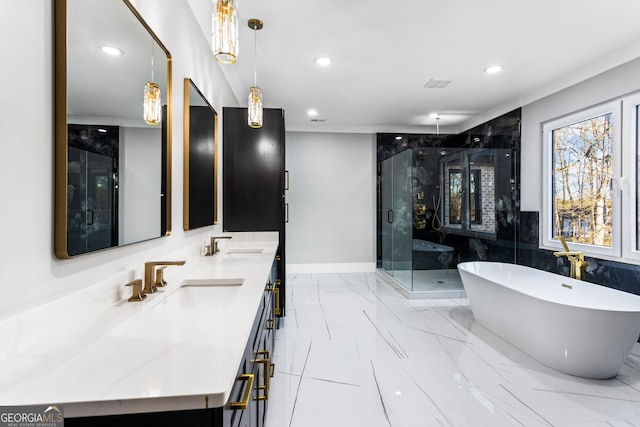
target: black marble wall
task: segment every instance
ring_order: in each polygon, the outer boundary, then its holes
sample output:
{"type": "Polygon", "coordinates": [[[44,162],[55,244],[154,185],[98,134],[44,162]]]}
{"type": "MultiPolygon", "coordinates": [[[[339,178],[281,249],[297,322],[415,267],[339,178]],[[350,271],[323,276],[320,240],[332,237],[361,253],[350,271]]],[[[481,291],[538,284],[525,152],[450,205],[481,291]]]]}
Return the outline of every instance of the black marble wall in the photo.
{"type": "MultiPolygon", "coordinates": [[[[377,134],[378,194],[378,265],[381,266],[381,221],[385,218],[380,211],[380,198],[381,162],[407,149],[431,148],[460,150],[480,148],[506,149],[510,159],[500,163],[496,175],[496,203],[496,221],[497,225],[495,238],[484,238],[478,235],[468,236],[449,233],[439,233],[429,226],[424,230],[413,229],[413,237],[431,241],[453,247],[455,251],[455,262],[474,260],[483,260],[509,262],[516,262],[516,243],[518,239],[519,205],[520,135],[521,110],[517,109],[469,130],[456,135],[409,134],[391,134],[385,133],[377,134]]],[[[435,185],[439,185],[438,161],[429,163],[428,154],[418,167],[423,169],[418,172],[418,185],[424,190],[426,199],[430,200],[429,194],[436,194],[435,185]]]]}
{"type": "MultiPolygon", "coordinates": [[[[568,261],[565,257],[557,258],[553,255],[553,251],[539,249],[539,212],[526,212],[520,212],[519,237],[517,245],[517,263],[566,276],[569,275],[570,266],[568,261]]],[[[640,295],[640,266],[588,257],[586,257],[588,263],[584,280],[589,282],[640,295]]]]}

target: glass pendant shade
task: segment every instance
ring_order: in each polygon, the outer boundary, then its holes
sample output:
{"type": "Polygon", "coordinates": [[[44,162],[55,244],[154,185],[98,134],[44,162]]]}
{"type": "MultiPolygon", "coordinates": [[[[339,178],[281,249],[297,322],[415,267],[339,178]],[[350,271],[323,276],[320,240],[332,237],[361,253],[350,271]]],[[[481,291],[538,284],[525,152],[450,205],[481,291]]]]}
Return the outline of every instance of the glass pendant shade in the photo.
{"type": "Polygon", "coordinates": [[[161,100],[161,92],[159,86],[155,83],[148,81],[145,86],[144,93],[144,119],[147,124],[153,125],[157,125],[160,123],[162,115],[161,100]]]}
{"type": "Polygon", "coordinates": [[[261,88],[257,86],[250,87],[250,92],[248,98],[248,125],[253,128],[258,128],[262,127],[263,121],[263,104],[261,88]]]}
{"type": "Polygon", "coordinates": [[[215,4],[215,9],[213,17],[213,47],[216,60],[221,63],[230,64],[236,62],[238,53],[238,31],[237,8],[237,2],[234,0],[217,0],[215,4]]]}

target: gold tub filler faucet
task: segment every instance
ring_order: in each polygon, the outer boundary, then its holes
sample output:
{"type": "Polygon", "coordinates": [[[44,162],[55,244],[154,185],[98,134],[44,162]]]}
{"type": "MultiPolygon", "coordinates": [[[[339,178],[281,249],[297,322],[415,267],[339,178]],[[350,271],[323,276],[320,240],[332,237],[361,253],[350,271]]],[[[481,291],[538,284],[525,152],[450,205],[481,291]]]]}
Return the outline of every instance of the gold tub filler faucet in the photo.
{"type": "Polygon", "coordinates": [[[168,266],[177,266],[184,265],[187,261],[151,261],[145,262],[144,271],[144,286],[141,279],[137,279],[131,282],[126,284],[126,286],[132,286],[133,290],[132,295],[127,301],[141,301],[145,299],[148,294],[156,292],[158,287],[163,287],[167,285],[167,283],[164,279],[163,274],[164,269],[168,266]],[[159,265],[158,269],[154,268],[159,265]]]}
{"type": "Polygon", "coordinates": [[[562,236],[558,236],[558,237],[562,244],[564,252],[553,252],[556,257],[566,256],[570,263],[570,277],[580,280],[584,279],[585,270],[588,265],[587,261],[585,261],[583,252],[574,251],[570,251],[566,242],[565,238],[562,236]]]}

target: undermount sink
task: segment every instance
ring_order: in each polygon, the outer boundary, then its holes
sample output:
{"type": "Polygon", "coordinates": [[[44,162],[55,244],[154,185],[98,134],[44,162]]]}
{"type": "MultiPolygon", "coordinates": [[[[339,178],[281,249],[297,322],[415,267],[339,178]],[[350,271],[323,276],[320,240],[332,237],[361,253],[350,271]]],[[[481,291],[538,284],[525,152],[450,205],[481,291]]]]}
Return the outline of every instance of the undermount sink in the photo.
{"type": "Polygon", "coordinates": [[[263,249],[257,248],[248,248],[246,249],[230,249],[223,254],[222,258],[249,258],[261,255],[263,253],[263,249]]]}
{"type": "Polygon", "coordinates": [[[244,282],[244,278],[234,278],[232,279],[198,279],[186,280],[180,287],[165,298],[153,308],[192,308],[221,307],[227,305],[234,299],[244,282]]]}

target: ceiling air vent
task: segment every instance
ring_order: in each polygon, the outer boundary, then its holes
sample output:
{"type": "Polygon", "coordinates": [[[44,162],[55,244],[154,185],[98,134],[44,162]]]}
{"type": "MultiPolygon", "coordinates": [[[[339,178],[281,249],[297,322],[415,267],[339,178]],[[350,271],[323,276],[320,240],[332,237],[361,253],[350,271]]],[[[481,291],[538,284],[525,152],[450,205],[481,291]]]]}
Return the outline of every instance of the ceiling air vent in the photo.
{"type": "Polygon", "coordinates": [[[438,79],[432,78],[423,86],[426,88],[435,88],[439,89],[444,88],[451,83],[452,80],[446,79],[438,79]]]}
{"type": "Polygon", "coordinates": [[[322,123],[327,121],[324,119],[312,119],[309,121],[316,123],[322,123]]]}

